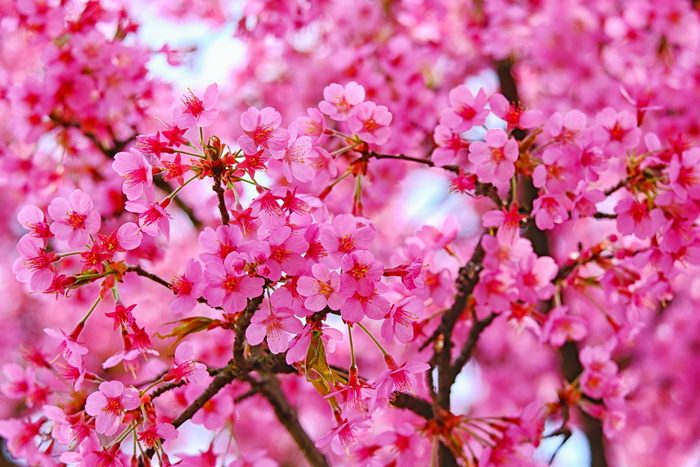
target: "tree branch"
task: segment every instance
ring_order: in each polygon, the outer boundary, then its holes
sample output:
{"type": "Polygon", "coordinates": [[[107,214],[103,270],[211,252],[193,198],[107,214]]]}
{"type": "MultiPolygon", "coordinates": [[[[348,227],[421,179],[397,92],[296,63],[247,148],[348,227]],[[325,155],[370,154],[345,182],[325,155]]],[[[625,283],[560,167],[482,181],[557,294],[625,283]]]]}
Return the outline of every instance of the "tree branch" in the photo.
{"type": "Polygon", "coordinates": [[[498,316],[496,313],[492,313],[481,320],[474,321],[467,340],[462,349],[452,368],[452,375],[455,380],[457,376],[461,371],[463,367],[472,357],[476,349],[478,340],[481,334],[493,321],[498,316]]]}
{"type": "Polygon", "coordinates": [[[316,467],[324,467],[329,465],[325,457],[316,447],[314,443],[309,437],[299,422],[296,412],[290,405],[280,386],[276,376],[269,374],[265,374],[260,382],[252,382],[253,386],[271,405],[279,421],[288,431],[296,443],[311,466],[316,467]]]}

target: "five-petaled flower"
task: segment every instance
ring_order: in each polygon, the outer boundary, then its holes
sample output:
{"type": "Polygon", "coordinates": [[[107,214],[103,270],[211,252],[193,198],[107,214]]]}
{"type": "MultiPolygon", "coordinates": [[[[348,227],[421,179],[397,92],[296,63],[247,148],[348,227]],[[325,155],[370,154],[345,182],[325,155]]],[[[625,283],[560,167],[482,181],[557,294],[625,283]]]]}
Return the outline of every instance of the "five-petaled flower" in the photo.
{"type": "Polygon", "coordinates": [[[105,435],[110,436],[116,433],[123,419],[125,411],[133,410],[139,407],[140,401],[138,390],[134,388],[125,388],[123,384],[119,381],[107,381],[100,384],[99,391],[89,395],[86,401],[85,409],[88,414],[95,417],[95,428],[97,432],[105,435]]]}
{"type": "Polygon", "coordinates": [[[88,241],[90,235],[99,232],[101,221],[99,213],[93,209],[93,202],[90,195],[79,189],[77,189],[70,194],[68,199],[60,198],[55,198],[48,207],[49,214],[54,220],[50,227],[51,232],[55,235],[57,239],[67,241],[69,248],[78,248],[84,246],[88,241]]]}

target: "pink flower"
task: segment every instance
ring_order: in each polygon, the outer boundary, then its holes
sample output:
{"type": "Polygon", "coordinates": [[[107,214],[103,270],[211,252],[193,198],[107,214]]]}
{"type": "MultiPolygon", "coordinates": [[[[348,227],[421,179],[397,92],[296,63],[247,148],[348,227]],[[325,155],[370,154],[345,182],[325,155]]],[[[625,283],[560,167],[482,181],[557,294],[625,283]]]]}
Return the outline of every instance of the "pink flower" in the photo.
{"type": "Polygon", "coordinates": [[[645,201],[638,201],[630,197],[627,197],[620,200],[614,210],[618,214],[617,219],[617,226],[621,234],[626,235],[635,235],[641,239],[646,239],[653,236],[663,226],[665,219],[662,211],[658,208],[650,209],[649,202],[645,201]]]}
{"type": "Polygon", "coordinates": [[[518,298],[518,290],[515,286],[515,281],[510,272],[505,269],[495,269],[497,270],[484,269],[481,273],[479,283],[475,286],[473,295],[478,305],[486,307],[493,312],[503,312],[509,310],[511,306],[511,302],[518,298]]]}
{"type": "Polygon", "coordinates": [[[323,139],[324,133],[326,128],[324,116],[317,108],[309,108],[307,111],[308,117],[299,117],[297,120],[297,124],[300,134],[311,137],[313,144],[319,144],[323,139]]]}
{"type": "Polygon", "coordinates": [[[202,99],[199,98],[189,89],[189,96],[184,94],[183,101],[185,108],[181,115],[174,119],[173,125],[189,128],[195,125],[199,127],[206,127],[212,124],[218,115],[220,110],[214,108],[218,99],[218,85],[215,83],[208,86],[205,91],[202,99]]]}
{"type": "Polygon", "coordinates": [[[689,197],[694,200],[700,199],[700,148],[695,147],[683,152],[681,158],[675,153],[668,166],[668,172],[669,184],[675,193],[682,201],[689,197]]]}
{"type": "Polygon", "coordinates": [[[204,284],[202,281],[202,269],[200,263],[190,257],[186,265],[185,273],[181,276],[175,277],[172,282],[172,290],[177,296],[170,306],[170,311],[176,314],[180,314],[189,313],[195,306],[204,288],[204,284]]]}
{"type": "Polygon", "coordinates": [[[268,307],[263,306],[252,316],[250,325],[246,331],[246,338],[250,345],[258,345],[266,337],[269,350],[274,354],[278,354],[286,351],[289,345],[290,334],[297,335],[303,332],[304,327],[299,320],[294,315],[292,310],[288,308],[277,308],[273,310],[268,307]]]}
{"type": "Polygon", "coordinates": [[[352,293],[358,288],[359,284],[372,283],[379,281],[384,273],[384,268],[383,264],[376,260],[373,254],[366,250],[358,250],[344,256],[341,261],[341,266],[343,273],[340,277],[344,292],[348,293],[352,293]]]}
{"type": "Polygon", "coordinates": [[[579,139],[580,132],[585,128],[587,119],[585,114],[578,110],[570,110],[564,116],[559,112],[555,112],[548,120],[544,128],[545,132],[549,134],[556,141],[566,144],[576,143],[579,139]]]}
{"type": "Polygon", "coordinates": [[[116,433],[123,419],[124,411],[133,410],[140,406],[140,400],[138,391],[134,388],[125,388],[123,384],[119,381],[108,381],[100,384],[99,391],[89,395],[86,401],[85,409],[88,414],[95,417],[95,428],[97,432],[105,435],[110,436],[116,433]]]}
{"type": "Polygon", "coordinates": [[[174,367],[167,372],[163,378],[164,381],[172,381],[175,385],[183,381],[192,382],[196,384],[205,384],[208,378],[208,373],[205,365],[193,361],[194,350],[192,344],[188,342],[183,342],[176,349],[174,357],[174,367]]]}
{"type": "Polygon", "coordinates": [[[113,319],[114,323],[114,331],[120,328],[126,330],[134,325],[135,321],[133,316],[132,311],[136,306],[136,304],[131,305],[127,307],[124,307],[123,303],[117,303],[115,307],[115,311],[111,312],[105,313],[105,317],[106,316],[113,319]]]}
{"type": "Polygon", "coordinates": [[[568,306],[558,306],[551,310],[547,316],[547,320],[542,327],[542,333],[540,337],[542,342],[548,342],[555,347],[560,347],[568,341],[580,341],[585,338],[588,332],[586,324],[582,318],[575,316],[569,314],[568,306]]]}
{"type": "Polygon", "coordinates": [[[171,199],[167,198],[159,203],[151,201],[147,203],[140,200],[126,202],[125,209],[130,212],[138,213],[138,223],[141,231],[150,236],[155,237],[159,231],[165,236],[166,240],[169,240],[170,224],[169,219],[173,218],[166,212],[165,208],[169,203],[171,199]]]}
{"type": "Polygon", "coordinates": [[[508,129],[518,128],[525,129],[529,129],[534,128],[542,124],[544,118],[542,112],[538,110],[525,110],[518,104],[511,103],[501,94],[494,94],[489,100],[489,105],[493,113],[498,117],[504,120],[508,125],[508,129]]]}
{"type": "Polygon", "coordinates": [[[50,229],[57,239],[67,241],[69,247],[74,248],[78,248],[83,246],[89,241],[89,235],[99,232],[101,221],[99,213],[93,209],[93,202],[89,194],[77,189],[70,194],[68,200],[61,198],[57,198],[52,201],[48,208],[49,215],[56,221],[52,223],[50,229]]]}
{"type": "Polygon", "coordinates": [[[555,287],[552,282],[558,271],[558,267],[553,258],[546,256],[538,257],[535,253],[530,253],[521,258],[518,265],[520,270],[516,276],[516,281],[520,299],[526,303],[536,304],[538,300],[547,300],[551,298],[555,291],[555,287]]]}
{"type": "Polygon", "coordinates": [[[81,467],[126,467],[126,465],[120,458],[120,453],[119,444],[118,444],[107,450],[104,449],[100,450],[95,449],[86,455],[82,459],[80,463],[81,467]]]}
{"type": "Polygon", "coordinates": [[[540,230],[548,230],[553,229],[555,225],[563,222],[568,219],[569,215],[568,211],[571,205],[571,200],[565,196],[542,195],[533,201],[533,208],[531,213],[535,218],[535,223],[540,230]]]}
{"type": "Polygon", "coordinates": [[[422,362],[406,362],[401,365],[397,365],[394,359],[389,355],[385,355],[385,362],[388,368],[376,379],[375,384],[378,398],[387,398],[393,391],[406,392],[413,392],[413,388],[417,383],[416,375],[424,372],[431,368],[429,364],[422,362]]]}
{"type": "Polygon", "coordinates": [[[467,131],[476,126],[484,125],[489,112],[486,108],[487,98],[483,88],[479,89],[477,95],[473,96],[470,90],[464,85],[460,85],[450,91],[449,96],[449,100],[451,107],[445,110],[441,113],[440,124],[446,126],[456,133],[461,133],[467,131]]]}
{"type": "Polygon", "coordinates": [[[373,102],[363,102],[355,107],[355,110],[348,119],[348,125],[351,131],[359,136],[364,141],[368,143],[383,144],[387,142],[390,134],[390,130],[388,126],[392,120],[392,113],[384,106],[378,106],[373,102]]]}
{"type": "Polygon", "coordinates": [[[320,241],[334,264],[337,265],[344,255],[359,249],[366,249],[374,237],[374,232],[372,228],[368,226],[358,228],[355,218],[350,214],[343,214],[336,217],[333,221],[332,226],[325,225],[320,235],[320,241]]]}
{"type": "Polygon", "coordinates": [[[297,127],[295,123],[291,123],[289,131],[290,135],[289,146],[281,153],[279,158],[282,162],[282,173],[288,182],[295,180],[302,182],[310,182],[314,177],[314,170],[311,164],[312,145],[310,136],[301,136],[297,137],[297,127]]]}
{"type": "Polygon", "coordinates": [[[234,254],[229,254],[223,263],[212,262],[206,265],[204,276],[206,286],[203,292],[204,297],[211,306],[222,306],[227,313],[232,313],[241,311],[246,307],[248,299],[260,296],[265,280],[260,277],[252,277],[237,271],[234,265],[243,261],[234,254]]]}
{"type": "Polygon", "coordinates": [[[354,294],[345,300],[340,307],[341,316],[345,321],[353,323],[360,322],[365,316],[377,320],[385,318],[389,314],[391,306],[387,299],[380,294],[388,290],[387,286],[380,282],[376,283],[368,282],[359,285],[354,294]]]}
{"type": "Polygon", "coordinates": [[[243,112],[240,119],[240,123],[244,133],[238,139],[238,144],[245,153],[251,155],[257,153],[262,148],[270,150],[274,154],[286,150],[290,136],[289,132],[286,129],[278,128],[281,122],[281,114],[274,109],[270,107],[263,108],[260,112],[256,107],[250,107],[247,111],[243,112]]]}
{"type": "Polygon", "coordinates": [[[431,155],[431,159],[434,164],[441,166],[452,164],[460,153],[466,153],[469,144],[461,138],[460,134],[452,131],[450,128],[444,125],[437,125],[434,131],[433,137],[437,147],[431,155]]]}
{"type": "Polygon", "coordinates": [[[627,111],[622,111],[618,112],[608,106],[596,115],[596,125],[593,129],[597,140],[604,144],[604,154],[609,157],[619,157],[623,156],[626,150],[633,149],[638,145],[641,137],[641,131],[637,126],[637,121],[635,116],[631,113],[627,111]]]}
{"type": "Polygon", "coordinates": [[[205,266],[211,262],[223,262],[229,253],[236,251],[247,251],[243,247],[247,245],[240,230],[234,226],[228,225],[221,225],[215,230],[210,227],[206,227],[199,235],[199,243],[204,253],[200,254],[200,259],[204,262],[205,266]]]}
{"type": "Polygon", "coordinates": [[[21,256],[14,262],[12,270],[20,282],[29,283],[31,290],[39,292],[42,292],[51,286],[56,271],[52,263],[59,260],[58,255],[54,252],[46,253],[43,241],[35,237],[29,235],[25,235],[18,241],[17,248],[21,256]]]}
{"type": "Polygon", "coordinates": [[[478,141],[470,144],[469,151],[469,159],[476,167],[476,173],[480,180],[485,183],[507,182],[515,173],[515,167],[514,163],[518,158],[518,143],[513,139],[509,139],[507,134],[503,130],[497,129],[491,129],[486,132],[485,142],[478,141]]]}
{"type": "Polygon", "coordinates": [[[324,100],[319,103],[318,107],[320,111],[336,121],[344,121],[349,119],[355,107],[364,101],[365,97],[365,92],[364,87],[353,81],[345,85],[345,87],[335,83],[325,87],[323,92],[324,100]]]}
{"type": "Polygon", "coordinates": [[[170,180],[175,180],[180,186],[184,185],[184,175],[191,169],[191,165],[182,162],[182,157],[179,153],[174,156],[165,156],[160,160],[164,167],[164,171],[161,173],[163,180],[169,181],[170,180]]]}
{"type": "Polygon", "coordinates": [[[398,341],[405,344],[411,341],[414,336],[413,323],[423,316],[424,302],[415,296],[409,296],[400,301],[397,305],[392,306],[389,315],[382,324],[381,335],[385,340],[390,341],[395,336],[398,341]]]}
{"type": "Polygon", "coordinates": [[[331,443],[332,451],[338,454],[348,453],[350,447],[354,446],[358,441],[358,431],[364,432],[369,429],[365,416],[361,415],[346,419],[339,419],[336,427],[316,441],[315,446],[321,448],[331,443]]]}
{"type": "Polygon", "coordinates": [[[345,299],[344,295],[340,294],[340,277],[338,273],[331,270],[325,265],[319,263],[312,266],[312,271],[313,277],[305,276],[301,276],[298,280],[297,291],[306,298],[303,305],[308,309],[315,312],[323,310],[327,306],[333,310],[339,310],[345,299]]]}
{"type": "Polygon", "coordinates": [[[269,272],[263,276],[275,282],[280,279],[282,271],[292,275],[296,274],[304,263],[303,255],[307,250],[309,245],[304,238],[298,235],[293,235],[290,227],[286,225],[272,231],[267,240],[269,244],[270,252],[268,257],[263,264],[269,268],[269,272]]]}
{"type": "Polygon", "coordinates": [[[32,205],[27,205],[22,208],[18,214],[17,218],[21,225],[30,231],[31,236],[41,239],[45,239],[53,237],[55,235],[50,231],[50,227],[46,220],[43,211],[36,206],[32,205]]]}
{"type": "Polygon", "coordinates": [[[169,423],[159,423],[155,424],[152,424],[138,433],[138,440],[142,442],[147,448],[152,448],[160,444],[164,440],[166,441],[176,439],[179,434],[175,427],[169,423]]]}
{"type": "Polygon", "coordinates": [[[542,155],[542,160],[543,164],[537,166],[533,172],[532,176],[533,186],[540,188],[546,187],[549,192],[553,194],[558,194],[574,188],[580,177],[577,171],[577,158],[573,152],[560,150],[556,148],[547,148],[542,155]]]}
{"type": "Polygon", "coordinates": [[[504,206],[499,210],[492,210],[485,213],[482,217],[482,223],[484,227],[498,227],[497,236],[500,242],[511,243],[520,236],[521,221],[527,218],[527,216],[520,214],[518,204],[514,202],[507,211],[504,206]]]}
{"type": "Polygon", "coordinates": [[[138,198],[143,194],[145,190],[152,190],[153,184],[153,180],[152,167],[141,152],[133,148],[128,152],[121,152],[117,153],[112,164],[113,169],[125,179],[122,190],[129,200],[134,200],[138,198]]]}

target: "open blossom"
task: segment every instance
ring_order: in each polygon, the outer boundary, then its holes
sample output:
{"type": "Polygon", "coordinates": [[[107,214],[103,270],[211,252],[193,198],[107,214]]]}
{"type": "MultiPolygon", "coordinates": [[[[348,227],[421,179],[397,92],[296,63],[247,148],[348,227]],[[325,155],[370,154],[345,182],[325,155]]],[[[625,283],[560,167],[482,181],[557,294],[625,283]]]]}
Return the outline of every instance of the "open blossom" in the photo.
{"type": "Polygon", "coordinates": [[[125,206],[127,211],[133,212],[139,214],[138,219],[138,224],[142,232],[150,236],[156,236],[159,231],[165,236],[166,240],[169,240],[170,224],[169,220],[172,217],[166,212],[165,208],[169,203],[170,200],[167,198],[163,201],[158,203],[152,201],[148,203],[140,200],[132,201],[127,201],[125,206]]]}
{"type": "Polygon", "coordinates": [[[453,131],[445,125],[437,125],[433,134],[433,138],[437,146],[433,151],[431,158],[432,162],[439,166],[447,165],[453,163],[459,154],[465,153],[469,145],[466,141],[462,139],[459,133],[453,131]]]}
{"type": "Polygon", "coordinates": [[[409,296],[400,301],[397,305],[392,306],[389,316],[382,323],[381,335],[385,340],[390,341],[394,335],[398,341],[402,343],[408,343],[413,339],[414,335],[413,323],[422,317],[424,305],[423,301],[414,296],[409,296]]]}
{"type": "Polygon", "coordinates": [[[261,343],[264,338],[267,338],[268,347],[273,354],[278,354],[288,350],[290,335],[297,335],[303,332],[304,327],[291,309],[283,307],[272,310],[268,307],[263,306],[252,316],[250,325],[246,331],[246,338],[250,345],[256,345],[261,343]]]}
{"type": "Polygon", "coordinates": [[[479,89],[475,97],[471,92],[466,85],[460,85],[450,91],[449,96],[449,100],[451,107],[442,112],[440,120],[440,124],[446,126],[456,133],[461,133],[467,131],[476,126],[484,125],[490,110],[486,109],[487,97],[483,88],[479,89]]]}
{"type": "Polygon", "coordinates": [[[389,314],[391,306],[387,299],[381,295],[388,290],[387,286],[380,282],[374,283],[368,282],[359,285],[353,294],[343,302],[340,307],[341,317],[346,321],[354,323],[361,321],[365,316],[377,320],[385,318],[389,314]]]}
{"type": "Polygon", "coordinates": [[[172,282],[172,290],[177,296],[170,306],[170,311],[176,314],[182,314],[190,312],[195,306],[204,288],[204,284],[202,281],[202,269],[200,263],[190,257],[186,265],[185,273],[181,276],[175,277],[172,282]]]}
{"type": "Polygon", "coordinates": [[[243,261],[233,253],[228,255],[224,263],[214,262],[207,264],[204,273],[204,278],[206,286],[202,294],[211,306],[223,306],[224,310],[229,313],[241,311],[246,307],[248,299],[257,297],[261,294],[264,283],[264,279],[260,277],[252,277],[236,270],[235,263],[243,261]]]}
{"type": "Polygon", "coordinates": [[[149,426],[138,433],[138,440],[142,442],[147,448],[152,448],[160,444],[164,440],[166,441],[175,439],[178,437],[179,433],[173,425],[169,423],[158,423],[149,426]]]}
{"type": "Polygon", "coordinates": [[[70,248],[78,248],[84,246],[88,241],[89,235],[97,233],[100,229],[101,221],[99,213],[93,209],[93,202],[89,194],[77,189],[70,194],[68,200],[61,198],[55,198],[48,207],[49,214],[54,220],[50,227],[52,233],[60,240],[65,240],[70,248]]]}
{"type": "Polygon", "coordinates": [[[311,311],[321,311],[327,306],[334,310],[339,310],[346,297],[340,293],[340,277],[338,273],[331,270],[325,265],[319,263],[312,266],[312,271],[313,277],[305,276],[301,276],[298,280],[297,291],[305,297],[304,306],[311,311]]]}
{"type": "Polygon", "coordinates": [[[349,119],[356,106],[364,101],[365,97],[365,92],[364,87],[353,81],[346,84],[345,87],[335,83],[325,87],[323,92],[324,100],[320,102],[318,106],[319,110],[334,120],[339,121],[344,121],[349,119]]]}
{"type": "Polygon", "coordinates": [[[493,114],[507,122],[509,129],[515,128],[528,129],[534,128],[542,124],[544,117],[541,111],[537,110],[524,110],[520,104],[515,104],[508,101],[506,97],[501,94],[494,94],[489,100],[489,105],[493,114]]]}
{"type": "Polygon", "coordinates": [[[176,126],[188,128],[193,126],[204,127],[211,125],[218,115],[219,110],[214,108],[218,99],[218,85],[215,82],[207,87],[202,98],[195,96],[193,92],[189,89],[189,95],[185,95],[182,100],[186,109],[172,122],[176,126]]]}
{"type": "Polygon", "coordinates": [[[290,139],[289,140],[289,145],[284,152],[280,152],[278,157],[282,162],[282,172],[288,182],[295,180],[302,182],[310,182],[314,177],[314,170],[311,161],[312,145],[310,136],[298,135],[297,123],[292,123],[289,128],[290,139]]]}
{"type": "Polygon", "coordinates": [[[193,361],[194,351],[192,344],[188,342],[183,342],[177,348],[173,359],[174,367],[169,370],[162,379],[165,381],[172,381],[175,385],[183,381],[193,382],[197,384],[205,384],[209,375],[204,364],[193,361]]]}
{"type": "Polygon", "coordinates": [[[139,407],[140,401],[138,390],[134,388],[125,388],[123,384],[119,381],[107,381],[100,384],[99,391],[89,395],[86,401],[85,409],[88,414],[95,417],[95,428],[97,432],[105,435],[110,436],[116,433],[123,419],[124,411],[133,410],[139,407]]]}
{"type": "Polygon", "coordinates": [[[582,318],[570,314],[567,306],[558,306],[550,311],[547,316],[547,320],[542,327],[541,341],[548,342],[553,346],[560,347],[569,340],[574,341],[580,341],[587,336],[588,330],[585,322],[582,318]]]}
{"type": "Polygon", "coordinates": [[[417,383],[416,375],[424,372],[430,368],[429,364],[422,362],[408,362],[398,365],[391,356],[385,354],[385,359],[388,369],[383,372],[375,381],[375,385],[379,399],[388,397],[391,392],[396,391],[409,393],[413,392],[413,388],[417,383]]]}
{"type": "Polygon", "coordinates": [[[296,274],[303,265],[304,261],[302,254],[306,252],[309,246],[308,242],[301,236],[293,234],[289,226],[285,225],[272,231],[268,239],[269,247],[269,254],[264,264],[268,269],[268,273],[263,275],[273,281],[279,280],[283,271],[289,274],[296,274]]]}
{"type": "Polygon", "coordinates": [[[351,131],[359,136],[364,141],[368,143],[382,144],[386,143],[391,132],[389,126],[392,120],[392,113],[384,106],[378,106],[373,102],[368,101],[357,105],[353,113],[348,120],[348,125],[351,131]]]}
{"type": "Polygon", "coordinates": [[[238,144],[245,153],[250,155],[255,154],[262,148],[270,150],[274,154],[286,150],[290,136],[288,130],[279,127],[281,123],[281,114],[271,107],[267,107],[260,110],[254,107],[250,107],[247,111],[243,112],[240,119],[240,124],[244,134],[238,138],[238,144]]]}
{"type": "Polygon", "coordinates": [[[54,236],[46,219],[43,211],[36,206],[32,205],[25,205],[20,211],[17,216],[19,223],[29,231],[31,236],[42,239],[50,238],[54,236]]]}
{"type": "Polygon", "coordinates": [[[117,173],[125,179],[122,190],[129,200],[134,200],[140,197],[145,190],[153,190],[153,180],[152,167],[141,152],[133,148],[128,152],[120,152],[116,154],[112,167],[117,173]]]}
{"type": "Polygon", "coordinates": [[[518,157],[518,143],[513,139],[509,138],[505,131],[498,129],[491,129],[486,132],[485,142],[478,141],[470,144],[469,151],[469,159],[476,167],[476,173],[480,180],[485,183],[507,182],[515,173],[515,166],[514,164],[518,157]]]}
{"type": "Polygon", "coordinates": [[[54,252],[45,252],[43,241],[35,237],[28,235],[24,235],[20,240],[17,245],[19,251],[21,256],[14,262],[12,270],[20,282],[29,282],[31,290],[42,292],[50,286],[56,273],[53,263],[59,259],[58,255],[54,252]]]}
{"type": "Polygon", "coordinates": [[[368,226],[358,227],[355,218],[350,214],[343,214],[335,217],[331,226],[326,225],[321,232],[320,237],[321,242],[332,262],[337,266],[344,255],[359,249],[366,249],[374,237],[374,232],[372,228],[368,226]]]}
{"type": "Polygon", "coordinates": [[[650,209],[649,203],[645,200],[639,201],[629,197],[620,200],[614,210],[618,214],[617,219],[617,226],[620,232],[624,235],[635,235],[642,240],[651,237],[663,226],[665,219],[662,211],[658,208],[650,209]]]}
{"type": "Polygon", "coordinates": [[[358,250],[344,255],[341,261],[341,266],[343,273],[340,278],[343,290],[347,293],[352,293],[358,288],[359,284],[372,283],[379,281],[384,273],[384,267],[382,263],[376,260],[373,254],[366,250],[358,250]]]}

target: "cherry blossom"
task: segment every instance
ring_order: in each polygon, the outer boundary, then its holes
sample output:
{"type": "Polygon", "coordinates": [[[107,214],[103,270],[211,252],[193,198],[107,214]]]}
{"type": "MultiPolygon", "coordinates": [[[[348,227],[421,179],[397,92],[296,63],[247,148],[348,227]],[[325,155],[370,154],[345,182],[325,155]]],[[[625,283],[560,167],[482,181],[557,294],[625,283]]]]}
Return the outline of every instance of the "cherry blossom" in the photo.
{"type": "Polygon", "coordinates": [[[137,390],[133,388],[125,388],[123,384],[119,381],[108,381],[100,384],[99,391],[89,395],[86,402],[85,409],[88,414],[95,417],[96,431],[109,436],[116,433],[123,419],[124,411],[132,410],[139,407],[140,401],[137,390]]]}
{"type": "Polygon", "coordinates": [[[218,115],[220,110],[214,108],[218,99],[218,85],[215,82],[207,87],[201,99],[194,94],[190,89],[189,95],[185,95],[182,100],[185,106],[185,110],[173,121],[173,125],[187,128],[192,126],[205,127],[211,125],[218,115]]]}
{"type": "Polygon", "coordinates": [[[101,222],[99,213],[93,209],[93,202],[89,194],[81,190],[77,189],[70,194],[67,200],[63,198],[55,198],[51,203],[48,208],[49,215],[55,220],[50,226],[51,232],[55,235],[57,239],[66,241],[71,248],[77,248],[82,246],[87,243],[90,234],[94,234],[99,231],[101,222]]]}

